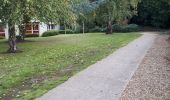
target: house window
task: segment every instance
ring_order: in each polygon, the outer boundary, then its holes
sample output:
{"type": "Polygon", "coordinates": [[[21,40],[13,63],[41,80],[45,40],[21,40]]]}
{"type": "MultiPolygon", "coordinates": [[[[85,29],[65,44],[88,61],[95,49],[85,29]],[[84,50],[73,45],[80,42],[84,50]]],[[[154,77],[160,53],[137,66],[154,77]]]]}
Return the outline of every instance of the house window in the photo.
{"type": "Polygon", "coordinates": [[[48,30],[52,30],[55,29],[55,25],[53,24],[48,24],[47,27],[48,30]]]}
{"type": "Polygon", "coordinates": [[[32,27],[31,23],[27,23],[26,26],[26,34],[32,34],[32,27]]]}
{"type": "Polygon", "coordinates": [[[34,22],[33,25],[33,34],[38,34],[39,32],[39,23],[38,22],[34,22]]]}
{"type": "Polygon", "coordinates": [[[27,23],[26,26],[26,34],[38,34],[39,32],[39,22],[34,22],[32,23],[27,23]]]}

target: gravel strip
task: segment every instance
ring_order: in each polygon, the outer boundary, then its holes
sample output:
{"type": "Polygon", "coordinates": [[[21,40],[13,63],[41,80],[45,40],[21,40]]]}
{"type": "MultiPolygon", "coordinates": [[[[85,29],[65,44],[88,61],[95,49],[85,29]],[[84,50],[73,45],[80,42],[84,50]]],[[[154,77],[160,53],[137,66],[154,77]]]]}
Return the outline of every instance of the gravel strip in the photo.
{"type": "Polygon", "coordinates": [[[132,78],[129,82],[126,88],[122,94],[120,98],[120,100],[170,100],[170,39],[168,40],[169,35],[158,35],[156,40],[155,40],[154,44],[147,53],[144,59],[135,73],[132,78]]]}

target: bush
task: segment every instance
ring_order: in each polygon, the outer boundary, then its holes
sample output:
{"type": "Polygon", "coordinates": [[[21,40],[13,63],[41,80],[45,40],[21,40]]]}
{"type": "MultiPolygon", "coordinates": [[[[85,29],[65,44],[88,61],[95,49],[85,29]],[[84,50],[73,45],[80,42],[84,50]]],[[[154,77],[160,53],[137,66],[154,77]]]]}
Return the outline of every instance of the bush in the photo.
{"type": "Polygon", "coordinates": [[[126,32],[134,32],[139,31],[139,26],[135,24],[130,24],[128,25],[123,27],[123,31],[126,32]]]}
{"type": "Polygon", "coordinates": [[[68,29],[66,30],[61,30],[58,32],[61,34],[65,34],[65,31],[66,31],[66,34],[72,34],[76,33],[72,30],[68,29]]]}
{"type": "Polygon", "coordinates": [[[25,37],[39,37],[39,34],[26,34],[25,37]]]}
{"type": "Polygon", "coordinates": [[[122,28],[123,26],[119,24],[115,24],[113,25],[112,26],[112,30],[115,32],[121,32],[122,30],[122,28]]]}
{"type": "Polygon", "coordinates": [[[51,30],[44,32],[42,35],[42,37],[54,36],[59,34],[59,31],[57,30],[51,30]]]}
{"type": "Polygon", "coordinates": [[[135,24],[123,25],[117,24],[115,24],[112,26],[113,32],[134,32],[139,31],[139,26],[135,24]]]}
{"type": "Polygon", "coordinates": [[[94,28],[90,29],[90,32],[104,32],[106,30],[103,28],[101,28],[97,26],[94,28]]]}
{"type": "Polygon", "coordinates": [[[0,39],[5,39],[5,37],[4,36],[0,36],[0,39]]]}

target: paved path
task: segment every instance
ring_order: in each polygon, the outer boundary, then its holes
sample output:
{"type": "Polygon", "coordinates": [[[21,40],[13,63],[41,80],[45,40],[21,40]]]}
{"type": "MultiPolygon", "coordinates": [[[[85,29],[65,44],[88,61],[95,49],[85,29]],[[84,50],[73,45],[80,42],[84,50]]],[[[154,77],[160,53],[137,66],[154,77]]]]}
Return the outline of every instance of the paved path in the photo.
{"type": "Polygon", "coordinates": [[[64,83],[53,89],[41,97],[36,99],[39,100],[117,100],[120,96],[122,92],[125,88],[134,73],[138,67],[138,66],[144,57],[146,53],[146,51],[150,48],[153,43],[156,36],[157,35],[151,34],[147,34],[145,33],[144,35],[132,42],[126,46],[118,50],[106,58],[100,61],[95,64],[88,67],[88,68],[74,76],[64,83]]]}

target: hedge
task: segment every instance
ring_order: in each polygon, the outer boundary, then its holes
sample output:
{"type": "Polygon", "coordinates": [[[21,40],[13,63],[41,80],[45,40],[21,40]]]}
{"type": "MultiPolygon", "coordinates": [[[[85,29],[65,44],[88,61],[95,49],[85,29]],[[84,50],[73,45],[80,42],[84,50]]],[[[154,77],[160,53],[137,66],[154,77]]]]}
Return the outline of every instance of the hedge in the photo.
{"type": "Polygon", "coordinates": [[[44,32],[42,35],[42,37],[54,36],[59,34],[59,31],[57,30],[51,30],[44,32]]]}

